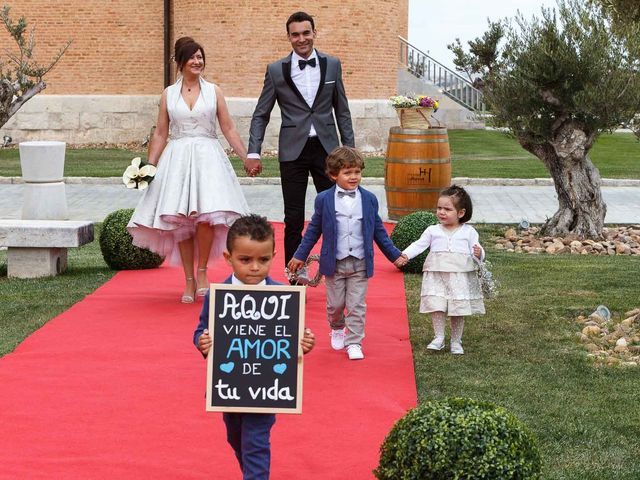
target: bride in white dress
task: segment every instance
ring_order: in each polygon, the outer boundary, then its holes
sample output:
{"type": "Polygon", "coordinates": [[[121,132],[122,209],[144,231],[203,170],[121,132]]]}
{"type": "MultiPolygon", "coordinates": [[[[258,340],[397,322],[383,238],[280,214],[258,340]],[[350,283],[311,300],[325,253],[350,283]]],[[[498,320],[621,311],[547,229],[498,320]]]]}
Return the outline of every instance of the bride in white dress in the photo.
{"type": "Polygon", "coordinates": [[[175,60],[182,77],[162,93],[157,124],[150,145],[148,162],[158,167],[155,177],[141,198],[127,227],[135,245],[149,249],[183,266],[186,285],[181,299],[182,303],[193,303],[197,296],[204,296],[208,289],[207,264],[218,257],[224,249],[228,227],[241,215],[249,213],[249,209],[234,171],[217,137],[216,122],[229,144],[244,162],[245,170],[251,177],[261,172],[259,162],[247,158],[247,152],[230,115],[223,95],[219,87],[200,78],[206,62],[203,48],[190,37],[182,37],[175,42],[175,60]],[[193,275],[195,262],[198,275],[193,275]]]}

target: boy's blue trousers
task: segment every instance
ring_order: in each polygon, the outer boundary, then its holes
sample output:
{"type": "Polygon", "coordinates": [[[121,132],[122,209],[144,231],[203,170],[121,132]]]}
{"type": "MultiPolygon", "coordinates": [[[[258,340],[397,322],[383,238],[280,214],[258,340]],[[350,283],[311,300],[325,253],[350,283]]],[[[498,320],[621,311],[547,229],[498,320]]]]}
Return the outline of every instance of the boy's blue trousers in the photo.
{"type": "Polygon", "coordinates": [[[237,413],[223,413],[223,419],[226,425],[228,442],[234,450],[243,474],[243,480],[268,480],[270,468],[270,431],[275,421],[275,414],[237,413]]]}

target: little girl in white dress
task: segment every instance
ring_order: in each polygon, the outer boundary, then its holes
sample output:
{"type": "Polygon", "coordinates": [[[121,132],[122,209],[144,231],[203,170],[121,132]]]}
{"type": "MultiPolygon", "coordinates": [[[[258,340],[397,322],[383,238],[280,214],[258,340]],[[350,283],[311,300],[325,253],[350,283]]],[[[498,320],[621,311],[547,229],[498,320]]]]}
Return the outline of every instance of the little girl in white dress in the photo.
{"type": "Polygon", "coordinates": [[[435,336],[427,348],[431,350],[442,350],[444,347],[446,315],[451,317],[451,341],[450,346],[452,354],[463,354],[462,337],[465,316],[485,313],[483,296],[476,272],[476,263],[472,257],[484,260],[484,251],[480,245],[477,231],[466,223],[472,216],[472,202],[467,192],[461,187],[453,185],[440,193],[437,206],[437,216],[440,223],[427,228],[419,238],[403,251],[404,264],[430,247],[429,253],[424,264],[420,309],[420,313],[431,313],[435,336]]]}

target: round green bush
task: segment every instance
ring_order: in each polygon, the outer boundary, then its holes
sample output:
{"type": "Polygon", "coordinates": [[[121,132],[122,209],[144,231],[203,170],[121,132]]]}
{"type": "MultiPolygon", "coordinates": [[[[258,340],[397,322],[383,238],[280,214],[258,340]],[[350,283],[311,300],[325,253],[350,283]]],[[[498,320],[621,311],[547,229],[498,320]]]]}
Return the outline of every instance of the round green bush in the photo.
{"type": "Polygon", "coordinates": [[[132,237],[126,229],[126,226],[130,220],[134,210],[132,209],[122,209],[110,213],[105,219],[101,228],[99,241],[102,254],[105,261],[110,268],[117,270],[146,269],[159,267],[165,259],[161,256],[156,254],[146,249],[140,248],[132,244],[132,237]]]}
{"type": "Polygon", "coordinates": [[[450,398],[445,400],[427,402],[410,411],[397,422],[383,443],[378,468],[373,472],[378,480],[442,480],[457,479],[476,480],[539,479],[541,464],[539,452],[533,437],[516,417],[505,410],[490,403],[461,398],[450,398]]]}
{"type": "MultiPolygon", "coordinates": [[[[437,217],[433,213],[426,211],[417,211],[402,217],[395,226],[390,236],[394,244],[398,249],[403,250],[420,237],[427,227],[438,223],[437,217]]],[[[428,249],[406,264],[401,270],[412,273],[421,273],[428,251],[428,249]]]]}

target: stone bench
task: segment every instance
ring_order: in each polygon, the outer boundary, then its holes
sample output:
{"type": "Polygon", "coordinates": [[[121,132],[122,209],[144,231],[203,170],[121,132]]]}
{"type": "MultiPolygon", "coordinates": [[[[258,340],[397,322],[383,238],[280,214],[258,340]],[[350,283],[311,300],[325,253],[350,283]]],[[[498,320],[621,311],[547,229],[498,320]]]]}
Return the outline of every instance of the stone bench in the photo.
{"type": "Polygon", "coordinates": [[[89,221],[39,220],[0,220],[0,247],[7,247],[7,256],[8,276],[19,278],[33,278],[47,276],[54,276],[66,270],[67,266],[67,249],[84,245],[94,240],[94,232],[93,223],[89,221]]]}

